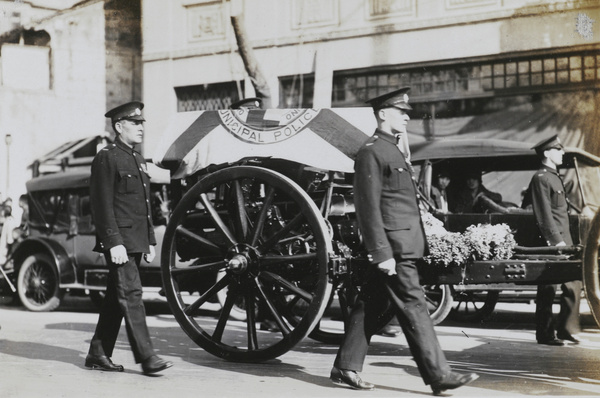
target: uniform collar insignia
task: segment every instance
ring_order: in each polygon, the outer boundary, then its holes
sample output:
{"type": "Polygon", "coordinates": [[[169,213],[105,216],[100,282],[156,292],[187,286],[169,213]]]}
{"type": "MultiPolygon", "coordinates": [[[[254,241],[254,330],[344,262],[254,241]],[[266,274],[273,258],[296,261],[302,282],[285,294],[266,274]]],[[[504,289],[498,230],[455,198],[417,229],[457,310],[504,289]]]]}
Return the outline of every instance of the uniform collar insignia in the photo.
{"type": "Polygon", "coordinates": [[[396,145],[396,137],[387,133],[384,132],[378,129],[375,134],[379,138],[384,139],[384,140],[393,144],[396,145]]]}

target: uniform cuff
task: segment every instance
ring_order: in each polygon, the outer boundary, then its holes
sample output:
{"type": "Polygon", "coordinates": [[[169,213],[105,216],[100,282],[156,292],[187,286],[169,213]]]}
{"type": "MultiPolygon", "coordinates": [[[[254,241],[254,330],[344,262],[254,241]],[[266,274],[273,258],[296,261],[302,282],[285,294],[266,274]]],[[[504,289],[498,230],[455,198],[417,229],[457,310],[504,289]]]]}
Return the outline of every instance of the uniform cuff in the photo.
{"type": "Polygon", "coordinates": [[[373,264],[378,264],[384,261],[394,257],[392,251],[390,247],[385,247],[387,248],[382,248],[377,250],[371,251],[369,251],[368,256],[369,262],[373,264]]]}
{"type": "Polygon", "coordinates": [[[120,245],[124,245],[123,238],[119,235],[115,235],[113,236],[107,237],[103,239],[100,243],[100,245],[101,249],[105,250],[109,250],[113,247],[120,245]]]}

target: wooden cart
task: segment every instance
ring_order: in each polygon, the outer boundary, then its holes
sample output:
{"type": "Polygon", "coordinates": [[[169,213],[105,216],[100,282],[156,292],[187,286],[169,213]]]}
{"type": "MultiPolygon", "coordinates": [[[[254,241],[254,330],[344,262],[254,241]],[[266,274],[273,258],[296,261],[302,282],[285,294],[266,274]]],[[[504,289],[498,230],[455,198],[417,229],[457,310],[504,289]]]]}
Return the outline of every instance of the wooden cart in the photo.
{"type": "MultiPolygon", "coordinates": [[[[374,130],[375,124],[371,109],[354,108],[348,109],[254,110],[187,112],[171,120],[154,161],[171,172],[172,212],[163,240],[161,263],[164,286],[169,304],[179,324],[193,341],[210,353],[231,361],[258,362],[281,356],[308,336],[328,342],[338,342],[342,332],[330,329],[329,323],[336,320],[323,317],[326,310],[335,307],[342,323],[355,295],[362,272],[370,272],[355,217],[352,188],[353,155],[374,130]],[[279,332],[263,331],[257,326],[264,315],[276,322],[279,332]],[[216,318],[207,316],[206,304],[220,301],[223,307],[216,318]],[[244,316],[231,316],[241,310],[244,316]]],[[[432,305],[432,317],[442,319],[447,315],[452,298],[451,286],[512,282],[533,284],[581,279],[583,266],[588,299],[598,320],[598,238],[600,223],[597,216],[592,223],[585,251],[576,248],[560,253],[525,253],[536,258],[517,258],[505,261],[472,262],[454,267],[424,267],[423,282],[432,305]]],[[[413,147],[413,158],[427,187],[427,169],[440,166],[436,163],[426,167],[428,145],[413,147]]],[[[581,213],[575,218],[582,229],[577,241],[583,247],[589,223],[581,213]]],[[[522,146],[506,156],[534,158],[534,153],[522,146]]],[[[584,154],[586,161],[592,159],[597,170],[599,159],[584,154]]],[[[489,222],[494,223],[493,215],[485,214],[489,222]]],[[[501,214],[504,218],[523,215],[501,214]]]]}

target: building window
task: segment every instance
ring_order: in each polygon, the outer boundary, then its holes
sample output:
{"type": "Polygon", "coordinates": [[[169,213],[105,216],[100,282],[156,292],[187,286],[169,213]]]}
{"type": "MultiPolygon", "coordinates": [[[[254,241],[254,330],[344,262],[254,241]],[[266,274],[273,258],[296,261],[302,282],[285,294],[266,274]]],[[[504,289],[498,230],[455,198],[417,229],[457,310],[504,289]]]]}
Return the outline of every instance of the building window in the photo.
{"type": "Polygon", "coordinates": [[[225,83],[219,83],[181,87],[175,87],[177,99],[177,111],[182,112],[202,110],[217,110],[230,108],[231,104],[240,99],[238,88],[242,84],[239,82],[227,82],[225,83]]]}
{"type": "Polygon", "coordinates": [[[280,93],[280,108],[290,109],[299,108],[313,108],[314,86],[315,81],[314,74],[302,74],[304,75],[299,75],[280,77],[279,81],[280,93]]]}
{"type": "Polygon", "coordinates": [[[292,25],[292,29],[312,28],[322,26],[333,25],[338,24],[338,0],[294,0],[293,4],[292,25]]]}
{"type": "Polygon", "coordinates": [[[545,91],[559,85],[579,86],[587,86],[591,83],[600,84],[600,50],[572,52],[571,53],[503,59],[475,61],[459,65],[428,65],[409,68],[397,68],[375,71],[360,72],[352,71],[341,71],[334,74],[332,101],[332,106],[353,106],[362,105],[366,99],[374,97],[404,86],[411,86],[412,101],[429,102],[440,98],[449,99],[474,98],[484,96],[491,96],[505,93],[545,91]]]}
{"type": "Polygon", "coordinates": [[[199,4],[184,5],[187,16],[187,25],[185,25],[187,30],[187,38],[189,42],[224,39],[226,36],[226,23],[228,20],[225,15],[225,5],[223,1],[212,1],[198,2],[199,4]]]}
{"type": "Polygon", "coordinates": [[[369,19],[405,15],[411,15],[414,13],[415,5],[414,0],[368,0],[368,15],[369,19]]]}

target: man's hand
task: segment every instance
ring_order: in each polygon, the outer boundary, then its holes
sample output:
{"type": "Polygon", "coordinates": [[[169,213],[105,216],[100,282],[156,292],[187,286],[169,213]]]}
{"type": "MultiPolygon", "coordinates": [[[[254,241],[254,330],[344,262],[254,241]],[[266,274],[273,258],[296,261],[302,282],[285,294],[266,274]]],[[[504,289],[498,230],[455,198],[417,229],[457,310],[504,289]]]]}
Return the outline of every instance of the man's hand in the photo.
{"type": "Polygon", "coordinates": [[[124,245],[119,245],[111,248],[110,250],[111,262],[115,264],[124,264],[128,262],[128,257],[126,249],[124,245]]]}
{"type": "Polygon", "coordinates": [[[392,275],[396,275],[397,274],[396,269],[396,261],[392,258],[393,259],[389,259],[382,262],[377,265],[378,269],[390,276],[392,275]]]}
{"type": "Polygon", "coordinates": [[[554,246],[566,246],[566,242],[562,241],[558,243],[554,246]]]}
{"type": "Polygon", "coordinates": [[[149,246],[149,253],[144,254],[144,258],[147,263],[151,263],[155,257],[155,250],[154,246],[149,246]]]}

